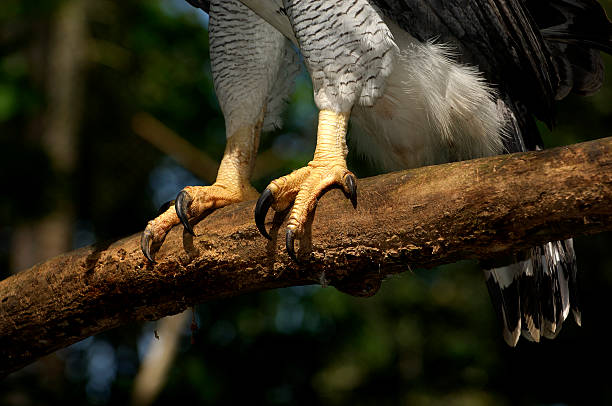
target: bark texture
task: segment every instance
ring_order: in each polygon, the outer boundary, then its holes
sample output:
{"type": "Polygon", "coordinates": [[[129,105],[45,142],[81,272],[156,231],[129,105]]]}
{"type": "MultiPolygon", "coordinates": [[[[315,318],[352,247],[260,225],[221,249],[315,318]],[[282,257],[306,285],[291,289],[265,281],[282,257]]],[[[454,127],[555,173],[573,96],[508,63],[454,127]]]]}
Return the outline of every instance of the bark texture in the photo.
{"type": "Polygon", "coordinates": [[[453,163],[388,174],[359,181],[359,201],[357,211],[339,190],[330,191],[320,202],[313,220],[298,248],[299,264],[291,262],[284,249],[283,214],[268,215],[273,241],[268,241],[259,234],[253,222],[254,201],[234,205],[215,211],[195,227],[197,238],[183,232],[182,226],[174,227],[155,256],[158,263],[149,263],[140,252],[139,234],[111,243],[91,246],[53,258],[0,282],[0,374],[7,374],[46,354],[89,336],[129,322],[156,319],[183,311],[191,305],[213,299],[266,289],[325,282],[353,295],[368,296],[375,293],[386,275],[407,270],[407,265],[429,267],[468,258],[489,259],[540,243],[612,229],[612,137],[562,148],[453,163]]]}

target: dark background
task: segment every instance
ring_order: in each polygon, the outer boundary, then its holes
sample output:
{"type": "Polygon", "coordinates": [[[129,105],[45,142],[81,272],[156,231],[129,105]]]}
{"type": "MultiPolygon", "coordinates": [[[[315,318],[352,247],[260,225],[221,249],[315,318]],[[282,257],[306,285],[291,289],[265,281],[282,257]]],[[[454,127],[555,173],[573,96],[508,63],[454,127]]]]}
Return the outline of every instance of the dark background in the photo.
{"type": "MultiPolygon", "coordinates": [[[[180,329],[178,350],[155,404],[183,403],[206,404],[335,404],[500,405],[612,404],[609,298],[612,285],[612,234],[576,238],[575,242],[583,291],[583,328],[567,321],[558,339],[537,344],[521,341],[516,349],[506,347],[491,307],[481,272],[474,262],[463,262],[430,270],[415,269],[386,281],[376,297],[361,300],[320,286],[297,287],[242,296],[197,306],[195,317],[200,328],[191,336],[188,313],[180,329]]],[[[224,124],[212,87],[207,45],[206,15],[180,0],[53,0],[41,1],[1,0],[0,11],[0,278],[6,277],[50,256],[101,240],[115,239],[141,231],[163,202],[173,198],[185,185],[206,184],[186,169],[141,137],[172,130],[218,163],[224,148],[224,124]],[[143,128],[137,117],[158,120],[156,126],[143,128]]],[[[166,335],[155,341],[153,331],[161,328],[160,322],[129,325],[89,338],[12,374],[0,383],[0,405],[127,404],[132,397],[135,376],[150,345],[163,346],[166,335]]],[[[268,157],[254,184],[260,191],[271,180],[307,163],[314,150],[316,116],[309,79],[301,75],[283,129],[263,136],[260,151],[268,157]]],[[[558,105],[558,123],[552,134],[542,126],[547,146],[563,145],[612,135],[612,80],[595,97],[569,97],[558,105]]],[[[377,173],[363,158],[349,154],[349,165],[361,178],[377,173]]],[[[612,59],[606,55],[607,75],[612,76],[612,59]]],[[[606,10],[612,10],[612,0],[603,0],[606,10]]],[[[200,178],[214,177],[214,173],[197,173],[200,178]]]]}

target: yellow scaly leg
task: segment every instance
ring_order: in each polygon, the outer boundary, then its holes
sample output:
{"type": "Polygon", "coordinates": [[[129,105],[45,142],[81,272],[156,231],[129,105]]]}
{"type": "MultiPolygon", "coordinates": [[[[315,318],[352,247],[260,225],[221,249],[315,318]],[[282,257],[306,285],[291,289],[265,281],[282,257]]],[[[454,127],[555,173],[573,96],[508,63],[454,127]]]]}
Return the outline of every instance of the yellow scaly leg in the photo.
{"type": "Polygon", "coordinates": [[[251,185],[249,180],[251,176],[257,152],[263,117],[263,113],[260,120],[255,125],[241,128],[228,138],[225,151],[217,175],[216,181],[211,186],[188,186],[179,193],[174,204],[154,219],[149,221],[141,237],[141,248],[144,254],[150,261],[154,262],[151,253],[151,247],[162,243],[165,237],[172,227],[181,222],[187,231],[194,234],[190,221],[199,219],[209,211],[238,202],[257,198],[258,193],[251,185]]]}
{"type": "Polygon", "coordinates": [[[348,150],[346,144],[346,134],[350,113],[338,113],[327,110],[320,110],[319,117],[316,148],[313,160],[306,166],[271,182],[258,200],[255,211],[255,219],[258,228],[266,238],[270,238],[265,227],[265,217],[270,207],[277,211],[283,211],[293,203],[293,207],[290,214],[286,234],[286,246],[289,255],[295,260],[294,239],[302,234],[304,225],[310,212],[315,208],[318,198],[328,189],[333,186],[341,187],[356,207],[356,177],[347,169],[346,160],[348,150]]]}

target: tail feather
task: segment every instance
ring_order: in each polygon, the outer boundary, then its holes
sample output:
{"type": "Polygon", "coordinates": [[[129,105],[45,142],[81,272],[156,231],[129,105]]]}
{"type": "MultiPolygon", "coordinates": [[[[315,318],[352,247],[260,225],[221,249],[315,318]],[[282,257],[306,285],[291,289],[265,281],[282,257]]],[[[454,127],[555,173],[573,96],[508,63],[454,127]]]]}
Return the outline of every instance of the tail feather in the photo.
{"type": "Polygon", "coordinates": [[[572,240],[552,242],[532,249],[525,253],[525,258],[512,264],[501,267],[485,270],[487,286],[496,312],[502,322],[504,339],[511,346],[515,346],[521,335],[531,341],[539,342],[541,337],[552,339],[557,336],[571,308],[576,321],[580,326],[580,304],[578,294],[576,264],[572,240]]]}
{"type": "Polygon", "coordinates": [[[538,295],[540,300],[540,308],[542,320],[541,334],[548,339],[556,337],[564,320],[562,316],[563,312],[562,306],[563,300],[560,286],[562,282],[559,277],[557,269],[551,256],[557,255],[557,250],[552,247],[553,242],[533,249],[534,261],[537,264],[535,268],[539,271],[540,278],[538,295]]]}
{"type": "Polygon", "coordinates": [[[573,239],[569,239],[561,242],[564,249],[565,257],[561,262],[565,272],[568,274],[569,280],[569,306],[572,312],[577,325],[581,326],[581,308],[580,289],[578,277],[578,272],[576,262],[576,258],[573,246],[573,239]]]}
{"type": "Polygon", "coordinates": [[[486,282],[494,308],[503,326],[503,335],[506,342],[511,346],[515,346],[521,334],[521,314],[519,296],[518,282],[515,277],[513,268],[505,267],[509,269],[503,269],[499,268],[485,271],[486,282]]]}
{"type": "Polygon", "coordinates": [[[521,317],[523,321],[522,336],[531,341],[539,342],[541,337],[540,333],[542,324],[538,291],[538,284],[534,270],[532,259],[526,259],[514,265],[517,269],[518,280],[520,285],[519,299],[521,306],[521,317]]]}

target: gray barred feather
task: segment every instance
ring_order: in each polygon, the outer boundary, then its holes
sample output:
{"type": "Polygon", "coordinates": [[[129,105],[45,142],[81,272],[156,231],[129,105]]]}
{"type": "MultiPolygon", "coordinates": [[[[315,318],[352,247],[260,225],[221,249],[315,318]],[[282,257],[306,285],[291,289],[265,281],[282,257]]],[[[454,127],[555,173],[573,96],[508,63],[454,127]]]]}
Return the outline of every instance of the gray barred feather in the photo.
{"type": "Polygon", "coordinates": [[[213,0],[210,4],[210,20],[209,27],[211,66],[215,90],[226,121],[226,132],[228,137],[240,128],[257,122],[262,110],[266,110],[266,122],[269,128],[273,125],[280,125],[280,118],[284,105],[290,94],[295,76],[299,70],[298,59],[290,43],[282,34],[237,0],[213,0]]]}
{"type": "Polygon", "coordinates": [[[271,131],[282,127],[282,114],[294,89],[295,79],[299,73],[301,66],[298,55],[293,48],[289,41],[285,41],[285,44],[283,48],[280,62],[280,67],[267,100],[266,109],[266,114],[262,131],[271,131]]]}
{"type": "Polygon", "coordinates": [[[380,16],[367,0],[333,0],[321,1],[299,0],[284,0],[285,9],[313,83],[315,103],[319,109],[349,112],[355,104],[372,106],[383,93],[386,79],[391,73],[394,62],[398,54],[398,49],[394,42],[391,32],[380,16]]]}

